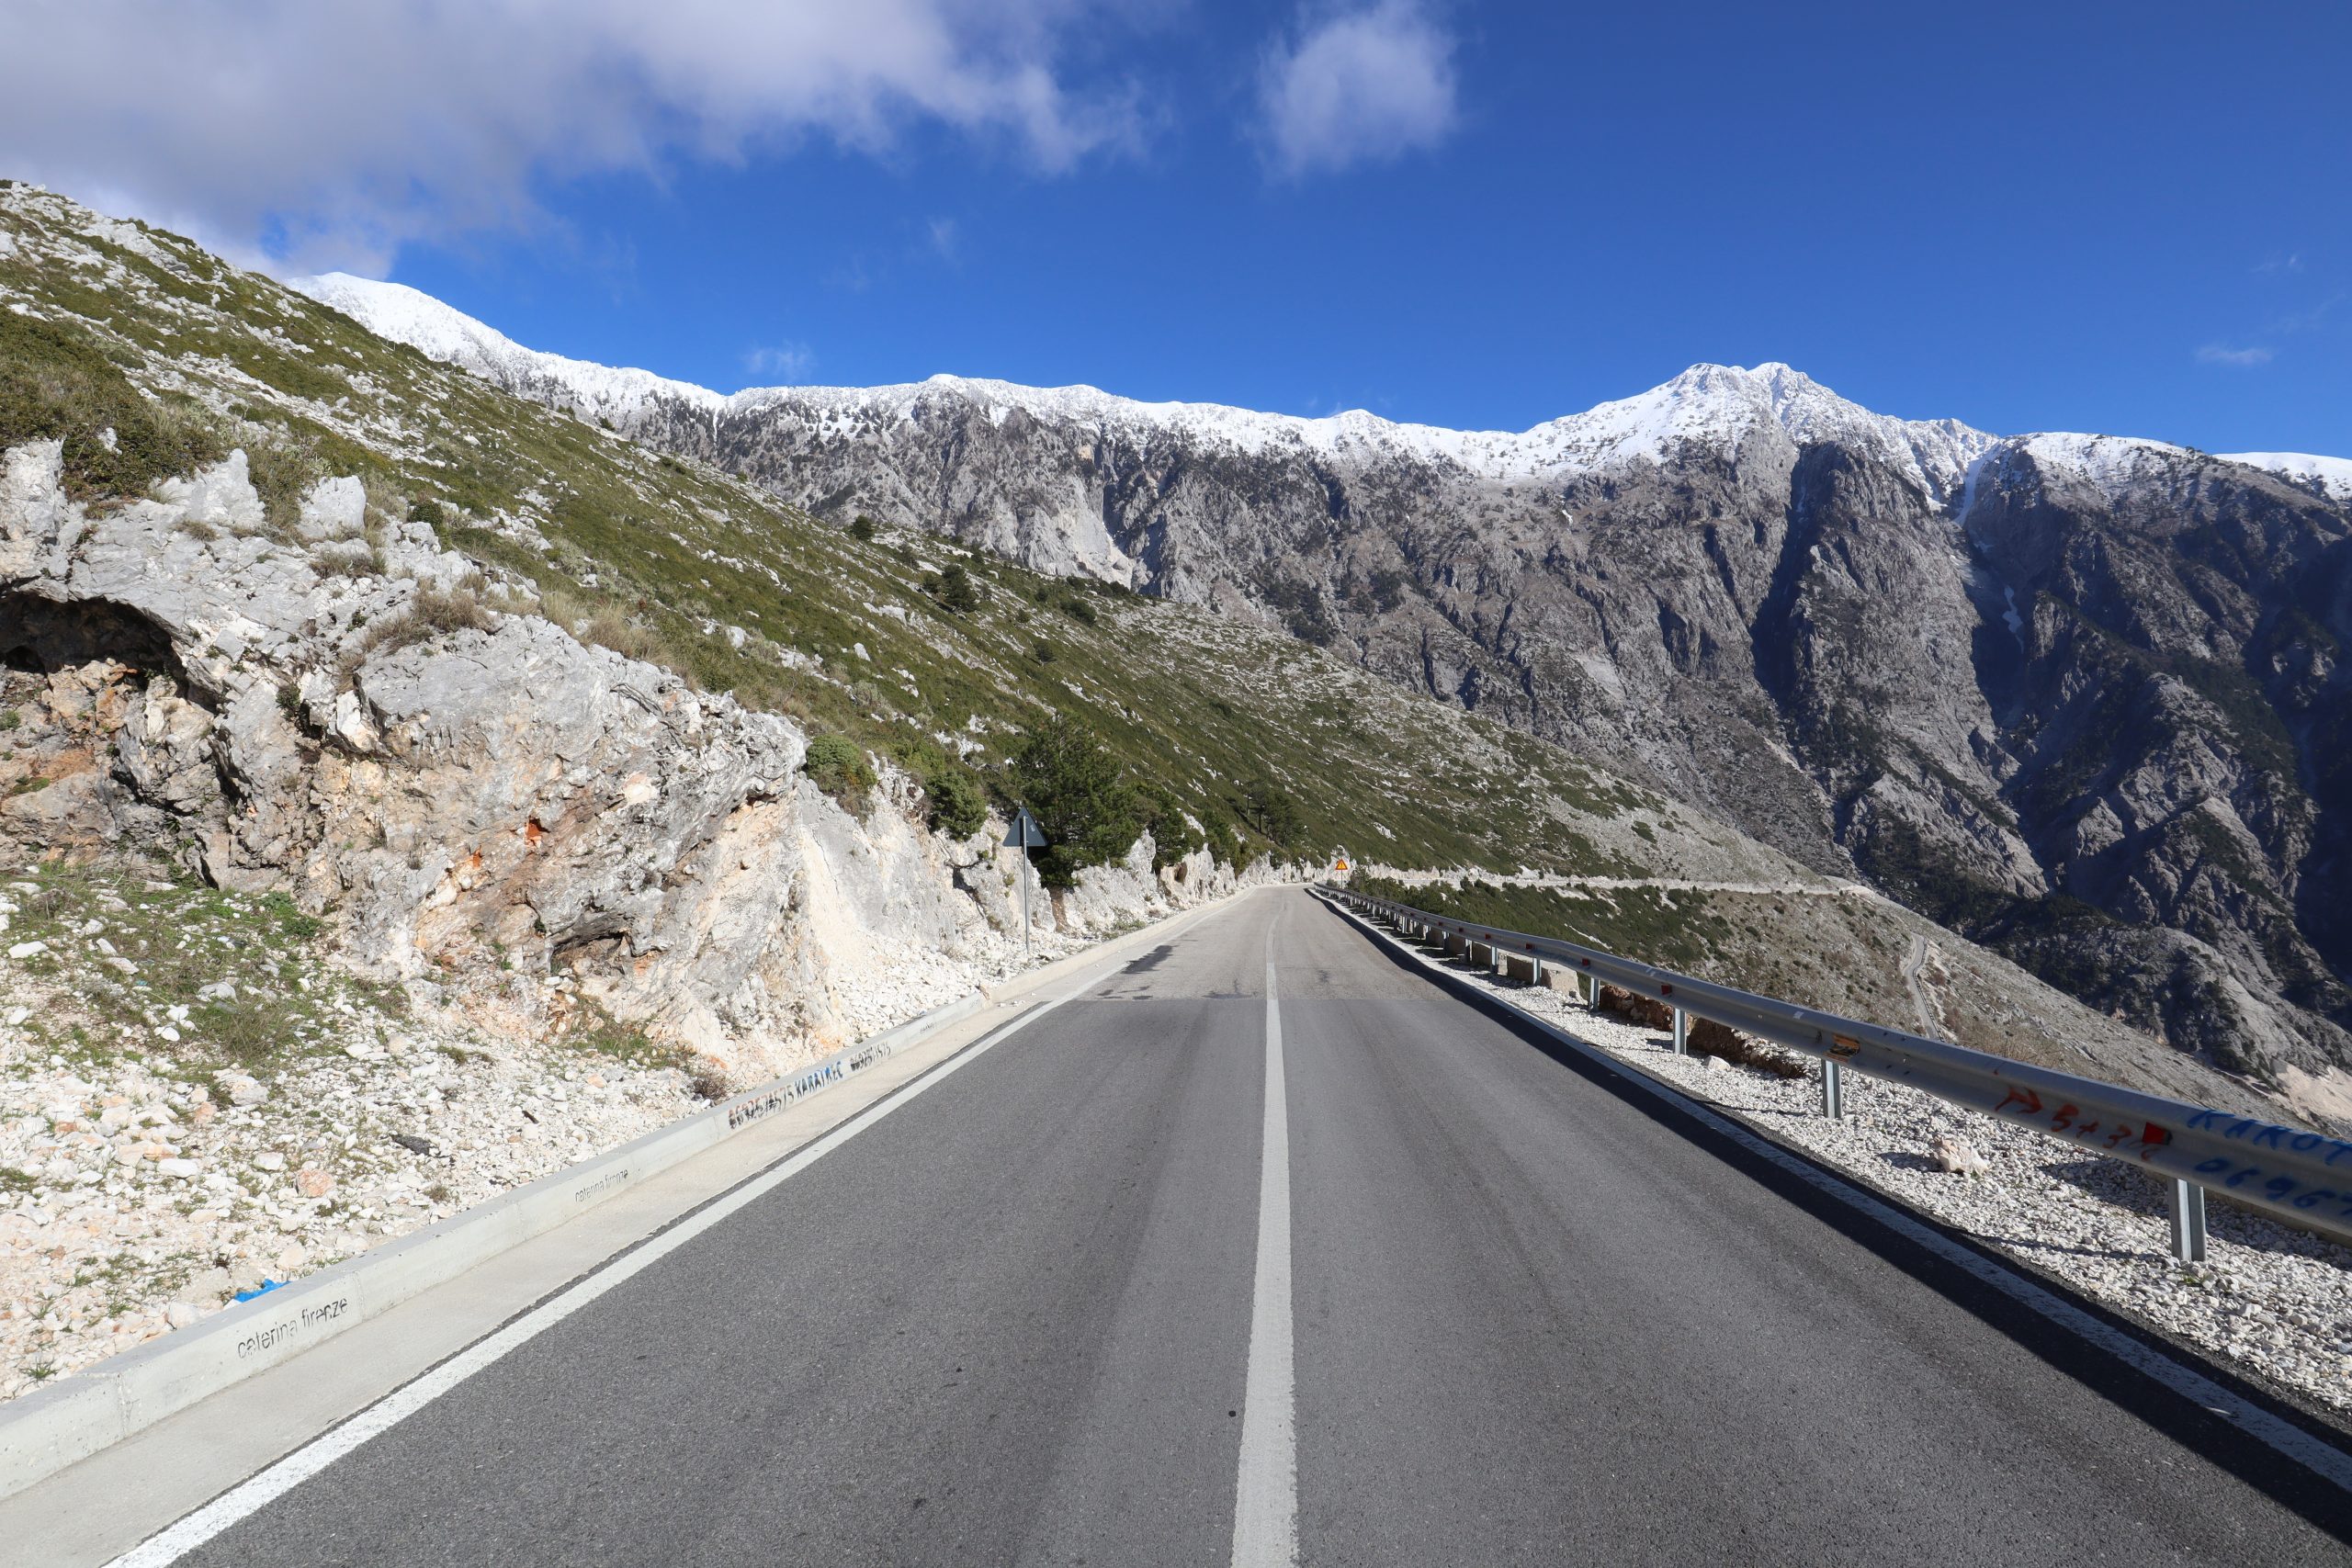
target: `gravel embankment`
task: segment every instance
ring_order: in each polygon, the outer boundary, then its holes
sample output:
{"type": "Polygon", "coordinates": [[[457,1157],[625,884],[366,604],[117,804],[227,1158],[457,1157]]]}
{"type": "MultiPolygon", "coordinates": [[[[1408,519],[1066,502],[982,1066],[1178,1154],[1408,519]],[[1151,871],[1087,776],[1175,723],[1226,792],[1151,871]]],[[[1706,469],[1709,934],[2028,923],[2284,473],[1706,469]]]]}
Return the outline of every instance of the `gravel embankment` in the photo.
{"type": "MultiPolygon", "coordinates": [[[[287,1282],[641,1135],[707,1103],[674,1055],[617,1028],[555,1039],[480,1027],[462,1006],[413,1007],[397,987],[370,987],[324,964],[307,923],[283,905],[175,883],[44,867],[0,880],[0,1400],[212,1314],[267,1281],[287,1282]]],[[[956,959],[911,951],[877,955],[833,1001],[849,1034],[858,1038],[1089,942],[1047,931],[1025,955],[1017,938],[978,927],[956,959]]]]}

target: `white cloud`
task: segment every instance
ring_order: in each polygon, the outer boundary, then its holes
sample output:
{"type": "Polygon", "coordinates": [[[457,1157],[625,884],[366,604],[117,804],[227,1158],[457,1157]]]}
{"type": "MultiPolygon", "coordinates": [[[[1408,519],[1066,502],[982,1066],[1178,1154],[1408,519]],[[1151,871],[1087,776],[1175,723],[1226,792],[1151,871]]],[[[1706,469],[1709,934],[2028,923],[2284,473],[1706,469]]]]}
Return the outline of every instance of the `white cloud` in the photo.
{"type": "Polygon", "coordinates": [[[940,259],[952,263],[957,259],[960,243],[959,226],[956,219],[941,217],[928,220],[927,241],[930,248],[940,259]]]}
{"type": "Polygon", "coordinates": [[[1133,91],[1121,84],[1078,89],[1062,79],[1057,45],[1113,0],[390,0],[378,5],[277,0],[40,0],[10,8],[6,51],[17,64],[0,100],[0,171],[296,267],[383,271],[404,241],[539,222],[534,188],[546,180],[618,171],[660,175],[682,158],[733,161],[816,136],[866,152],[890,149],[909,125],[926,120],[1011,147],[1040,169],[1058,172],[1097,149],[1132,143],[1140,124],[1133,91]]]}
{"type": "Polygon", "coordinates": [[[1296,37],[1279,39],[1262,62],[1259,84],[1261,131],[1272,167],[1288,178],[1394,157],[1435,144],[1448,135],[1458,118],[1453,39],[1415,0],[1380,0],[1373,6],[1315,17],[1296,37]]]}
{"type": "Polygon", "coordinates": [[[2241,368],[2249,368],[2267,363],[2275,356],[2275,351],[2268,346],[2254,345],[2240,348],[2214,343],[2200,346],[2196,352],[2196,358],[2201,363],[2220,365],[2241,368]]]}
{"type": "Polygon", "coordinates": [[[816,354],[804,343],[788,342],[770,346],[754,347],[743,355],[745,371],[754,376],[771,378],[775,383],[787,385],[803,383],[818,363],[816,354]]]}

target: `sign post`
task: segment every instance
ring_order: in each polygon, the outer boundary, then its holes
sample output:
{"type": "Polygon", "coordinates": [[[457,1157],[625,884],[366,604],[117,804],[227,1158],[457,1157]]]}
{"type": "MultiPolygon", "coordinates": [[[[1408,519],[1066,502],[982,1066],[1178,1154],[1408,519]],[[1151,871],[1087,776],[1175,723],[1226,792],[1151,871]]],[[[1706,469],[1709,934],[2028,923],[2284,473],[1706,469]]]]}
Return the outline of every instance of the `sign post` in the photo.
{"type": "Polygon", "coordinates": [[[1046,840],[1042,829],[1024,806],[1019,807],[1001,847],[1012,847],[1019,851],[1016,874],[1019,881],[1025,954],[1032,947],[1029,890],[1029,849],[1046,847],[1046,840]]]}

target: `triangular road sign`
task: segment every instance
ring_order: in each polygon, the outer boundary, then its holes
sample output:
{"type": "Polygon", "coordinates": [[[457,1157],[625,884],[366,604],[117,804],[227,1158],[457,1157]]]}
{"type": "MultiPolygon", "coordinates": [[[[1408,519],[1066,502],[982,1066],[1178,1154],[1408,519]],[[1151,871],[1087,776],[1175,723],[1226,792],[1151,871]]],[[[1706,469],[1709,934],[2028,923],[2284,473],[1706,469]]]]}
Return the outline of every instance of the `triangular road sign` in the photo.
{"type": "Polygon", "coordinates": [[[1041,828],[1023,806],[1018,809],[1001,847],[1012,847],[1026,849],[1045,847],[1047,841],[1041,828]]]}

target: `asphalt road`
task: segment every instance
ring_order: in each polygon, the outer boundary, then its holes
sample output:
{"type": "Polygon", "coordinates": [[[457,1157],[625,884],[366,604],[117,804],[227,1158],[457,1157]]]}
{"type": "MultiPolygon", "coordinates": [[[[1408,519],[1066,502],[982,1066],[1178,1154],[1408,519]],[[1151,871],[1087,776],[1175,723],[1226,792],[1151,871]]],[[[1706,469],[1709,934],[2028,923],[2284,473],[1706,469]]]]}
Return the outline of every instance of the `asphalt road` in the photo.
{"type": "Polygon", "coordinates": [[[2326,1489],[1966,1278],[1412,973],[1304,893],[1249,897],[1030,1024],[750,1204],[180,1559],[202,1564],[1214,1564],[1235,1558],[1237,1480],[1289,1507],[1298,1561],[1311,1564],[1590,1562],[2212,1564],[2352,1561],[2326,1489]],[[1290,1240],[1286,1282],[1260,1258],[1271,964],[1277,995],[1290,1240]],[[1272,1410],[1278,1348],[1295,1399],[1272,1410]]]}

